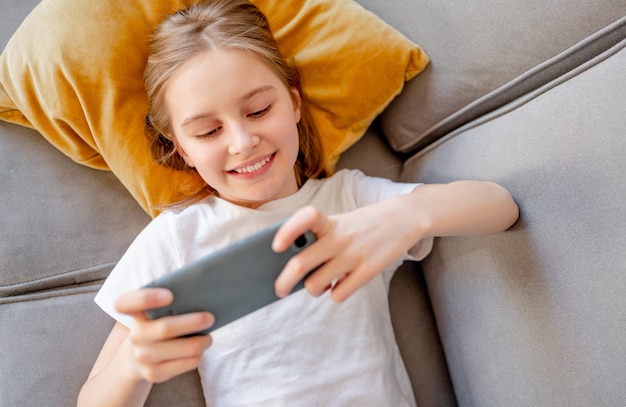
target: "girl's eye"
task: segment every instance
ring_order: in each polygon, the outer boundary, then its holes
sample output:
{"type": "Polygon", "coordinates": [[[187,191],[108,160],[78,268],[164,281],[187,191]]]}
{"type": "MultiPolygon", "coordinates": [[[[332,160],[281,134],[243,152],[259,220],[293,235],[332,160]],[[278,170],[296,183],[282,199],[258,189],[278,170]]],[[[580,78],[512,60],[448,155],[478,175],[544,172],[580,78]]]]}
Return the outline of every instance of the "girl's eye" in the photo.
{"type": "Polygon", "coordinates": [[[220,126],[205,133],[197,135],[196,137],[201,139],[204,138],[209,138],[214,136],[218,134],[221,129],[221,126],[220,126]]]}
{"type": "Polygon", "coordinates": [[[261,110],[248,114],[249,117],[253,118],[257,118],[261,117],[267,113],[270,110],[271,106],[272,105],[268,105],[267,107],[261,110]]]}

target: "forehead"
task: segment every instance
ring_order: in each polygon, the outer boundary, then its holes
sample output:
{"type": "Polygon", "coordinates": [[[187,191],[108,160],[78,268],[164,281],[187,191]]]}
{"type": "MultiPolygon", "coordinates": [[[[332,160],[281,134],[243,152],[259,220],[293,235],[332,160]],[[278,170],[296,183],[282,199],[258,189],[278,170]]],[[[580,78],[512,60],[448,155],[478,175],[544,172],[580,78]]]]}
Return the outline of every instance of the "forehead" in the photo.
{"type": "Polygon", "coordinates": [[[201,52],[184,63],[177,69],[169,80],[166,89],[166,95],[181,92],[203,92],[216,93],[220,92],[230,94],[237,91],[246,92],[251,87],[265,86],[283,84],[277,74],[259,57],[253,54],[237,50],[230,50],[216,49],[214,50],[201,52]]]}

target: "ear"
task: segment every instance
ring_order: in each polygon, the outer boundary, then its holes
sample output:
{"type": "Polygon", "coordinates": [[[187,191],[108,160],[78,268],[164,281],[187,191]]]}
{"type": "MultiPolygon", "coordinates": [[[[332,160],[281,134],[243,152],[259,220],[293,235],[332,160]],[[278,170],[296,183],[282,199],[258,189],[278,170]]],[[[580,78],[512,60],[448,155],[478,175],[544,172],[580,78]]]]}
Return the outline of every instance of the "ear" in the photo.
{"type": "Polygon", "coordinates": [[[290,89],[292,93],[292,99],[294,107],[294,111],[295,115],[296,123],[299,123],[301,119],[301,106],[302,102],[300,93],[294,86],[290,89]]]}
{"type": "Polygon", "coordinates": [[[177,142],[175,138],[173,138],[173,142],[177,153],[181,156],[187,165],[188,166],[192,168],[195,167],[191,159],[187,154],[180,144],[177,142]]]}

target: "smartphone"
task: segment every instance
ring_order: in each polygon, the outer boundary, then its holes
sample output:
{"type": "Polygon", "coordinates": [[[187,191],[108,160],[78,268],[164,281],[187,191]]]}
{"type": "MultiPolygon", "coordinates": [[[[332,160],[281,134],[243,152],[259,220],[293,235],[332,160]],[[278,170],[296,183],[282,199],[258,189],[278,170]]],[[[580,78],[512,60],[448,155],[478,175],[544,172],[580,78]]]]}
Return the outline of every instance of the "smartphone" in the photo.
{"type": "MultiPolygon", "coordinates": [[[[290,258],[310,246],[315,240],[314,233],[308,232],[299,236],[287,250],[281,253],[274,252],[271,247],[274,236],[284,221],[283,220],[186,265],[179,269],[162,277],[143,287],[148,288],[160,287],[170,289],[173,294],[173,302],[168,306],[145,311],[149,319],[200,311],[210,311],[215,317],[215,323],[211,328],[198,334],[205,334],[269,304],[279,299],[274,292],[274,282],[290,258]]],[[[292,291],[303,289],[305,276],[292,291]]]]}

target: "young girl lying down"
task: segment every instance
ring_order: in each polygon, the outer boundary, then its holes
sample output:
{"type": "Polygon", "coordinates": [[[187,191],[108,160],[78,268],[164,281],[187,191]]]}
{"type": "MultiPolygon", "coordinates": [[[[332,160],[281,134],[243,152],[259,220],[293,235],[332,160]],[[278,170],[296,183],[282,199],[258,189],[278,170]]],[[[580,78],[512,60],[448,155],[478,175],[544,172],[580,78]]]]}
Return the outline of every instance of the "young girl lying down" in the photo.
{"type": "Polygon", "coordinates": [[[154,150],[162,164],[196,170],[207,185],[198,198],[158,215],[134,241],[97,295],[96,302],[117,320],[79,396],[78,406],[142,406],[154,384],[198,368],[207,406],[415,406],[412,389],[394,338],[387,301],[389,281],[398,264],[407,259],[420,260],[428,254],[435,236],[493,234],[509,228],[518,218],[518,209],[507,190],[491,182],[461,181],[443,185],[404,184],[366,176],[357,170],[343,170],[325,177],[320,140],[309,115],[296,70],[281,55],[264,16],[254,5],[243,0],[209,0],[172,15],[161,24],[153,39],[145,77],[150,106],[147,122],[154,135],[154,150]],[[285,251],[302,232],[313,231],[318,241],[291,259],[275,282],[276,294],[285,298],[218,329],[209,335],[185,336],[212,326],[215,317],[207,311],[148,320],[143,311],[171,303],[172,293],[163,289],[139,289],[145,284],[211,252],[284,218],[289,218],[273,239],[273,251],[285,251]],[[306,289],[287,296],[296,283],[317,266],[321,266],[304,281],[306,289]]]}

